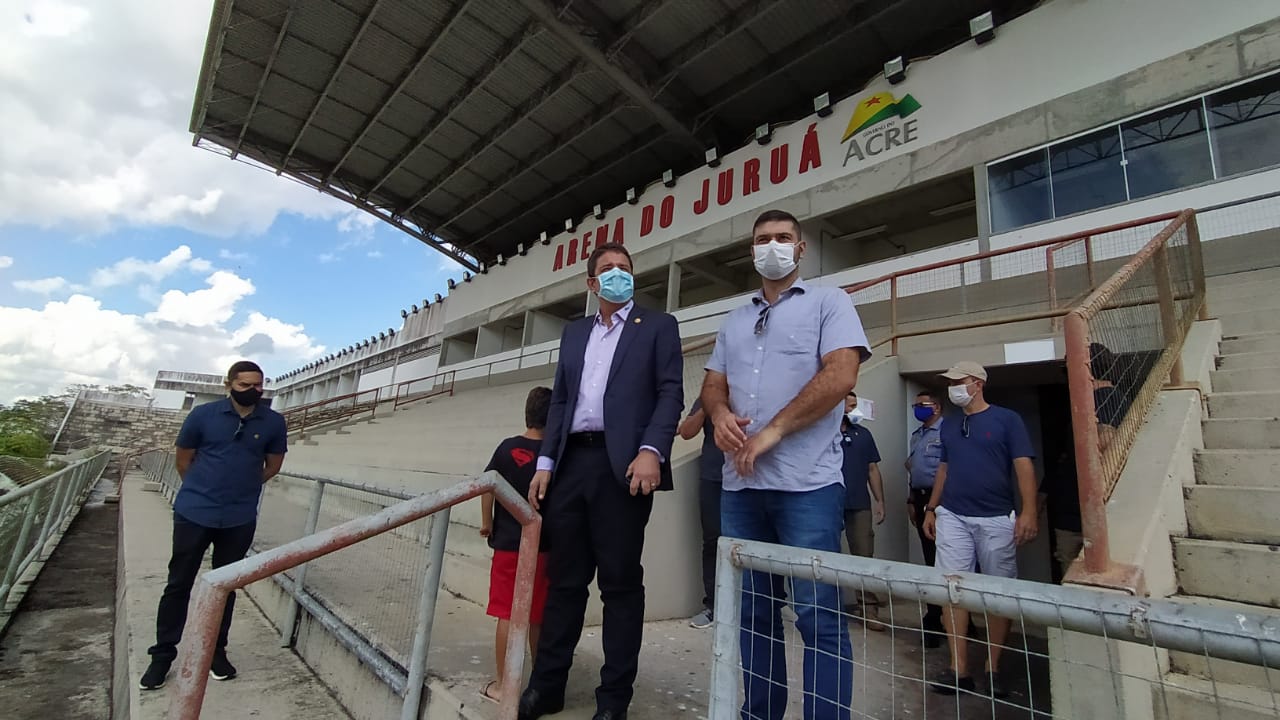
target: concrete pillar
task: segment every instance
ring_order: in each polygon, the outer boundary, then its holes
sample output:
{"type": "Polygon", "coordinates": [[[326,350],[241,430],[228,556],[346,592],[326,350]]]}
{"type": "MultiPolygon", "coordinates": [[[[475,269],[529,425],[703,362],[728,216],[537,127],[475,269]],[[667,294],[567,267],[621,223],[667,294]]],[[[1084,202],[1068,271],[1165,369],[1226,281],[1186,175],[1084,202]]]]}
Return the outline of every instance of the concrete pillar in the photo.
{"type": "MultiPolygon", "coordinates": [[[[975,195],[975,206],[978,234],[978,252],[988,252],[991,248],[990,239],[991,217],[990,213],[988,176],[985,164],[977,164],[973,168],[975,195]]],[[[991,277],[990,261],[979,262],[982,281],[989,281],[991,277]]]]}
{"type": "Polygon", "coordinates": [[[666,311],[669,313],[679,309],[681,273],[681,269],[679,264],[675,262],[671,262],[668,266],[668,281],[666,303],[666,311]]]}

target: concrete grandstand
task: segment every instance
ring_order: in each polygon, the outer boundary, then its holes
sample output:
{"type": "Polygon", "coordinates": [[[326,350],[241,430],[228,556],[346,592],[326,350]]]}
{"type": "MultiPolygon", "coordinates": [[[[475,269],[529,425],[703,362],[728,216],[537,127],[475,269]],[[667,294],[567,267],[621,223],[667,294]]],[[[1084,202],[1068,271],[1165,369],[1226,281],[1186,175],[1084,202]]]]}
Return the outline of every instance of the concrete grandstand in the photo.
{"type": "MultiPolygon", "coordinates": [[[[760,210],[781,206],[799,216],[809,249],[800,270],[807,281],[848,289],[876,348],[859,376],[858,395],[873,400],[890,516],[875,537],[878,560],[921,563],[920,547],[903,513],[910,399],[956,359],[976,359],[992,369],[992,399],[1021,413],[1031,430],[1041,478],[1053,458],[1073,447],[1067,314],[1104,298],[1090,331],[1122,359],[1136,413],[1126,421],[1123,457],[1099,457],[1109,487],[1097,506],[1110,537],[1105,572],[1078,558],[1065,582],[1280,621],[1280,576],[1272,569],[1280,507],[1280,427],[1272,417],[1280,378],[1280,194],[1280,15],[1266,3],[1175,0],[780,2],[464,2],[220,0],[215,4],[191,127],[196,145],[295,179],[380,217],[460,264],[448,291],[401,310],[398,329],[370,316],[371,335],[322,360],[275,376],[273,408],[287,413],[294,433],[284,476],[265,493],[259,552],[298,538],[312,507],[314,531],[479,476],[495,444],[520,430],[520,403],[530,387],[551,382],[563,325],[596,310],[584,287],[585,257],[603,241],[623,241],[635,258],[637,302],[675,314],[685,343],[685,404],[697,395],[714,330],[757,287],[745,242],[760,210]],[[317,478],[363,485],[318,504],[317,478]],[[994,38],[969,23],[992,11],[994,38]]],[[[926,654],[916,635],[860,633],[864,665],[908,684],[865,682],[863,716],[1120,718],[1275,717],[1280,681],[1274,668],[1162,648],[1138,657],[1129,644],[1024,622],[1015,703],[998,707],[982,698],[936,704],[916,687],[945,657],[926,654]]],[[[409,670],[413,606],[399,606],[423,581],[424,520],[312,565],[321,610],[295,612],[297,573],[250,586],[260,643],[265,649],[282,631],[297,653],[255,652],[257,673],[315,677],[333,696],[308,707],[309,717],[381,718],[399,711],[402,694],[343,639],[354,633],[401,677],[409,670]]],[[[661,719],[711,711],[711,639],[678,621],[700,608],[697,441],[678,441],[671,461],[676,489],[657,498],[645,550],[648,634],[632,717],[661,719]]],[[[483,615],[489,551],[478,534],[478,502],[451,511],[422,717],[495,717],[499,708],[477,700],[488,671],[491,626],[483,615]]],[[[157,568],[143,524],[162,513],[163,458],[129,466],[122,509],[139,570],[124,573],[134,613],[157,568]]],[[[570,717],[589,717],[589,673],[599,642],[585,637],[572,681],[570,717]]],[[[1048,532],[1019,552],[1022,579],[1054,583],[1048,532]]],[[[129,615],[125,640],[136,664],[148,617],[129,615]]],[[[903,627],[918,627],[918,603],[889,597],[903,627]]],[[[159,716],[166,704],[134,694],[133,715],[159,716]]]]}

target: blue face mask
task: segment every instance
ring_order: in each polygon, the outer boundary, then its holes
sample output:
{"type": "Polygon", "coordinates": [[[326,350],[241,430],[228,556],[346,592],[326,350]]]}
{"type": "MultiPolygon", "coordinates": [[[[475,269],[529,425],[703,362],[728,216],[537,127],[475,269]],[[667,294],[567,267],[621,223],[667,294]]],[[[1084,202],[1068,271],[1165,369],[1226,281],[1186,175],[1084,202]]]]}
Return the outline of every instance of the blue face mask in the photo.
{"type": "Polygon", "coordinates": [[[633,298],[634,290],[634,279],[632,274],[620,268],[615,267],[600,274],[598,278],[600,287],[599,296],[608,302],[620,304],[625,303],[633,298]]]}
{"type": "Polygon", "coordinates": [[[914,417],[921,422],[925,422],[934,416],[934,409],[931,407],[923,407],[919,406],[914,408],[914,417]]]}

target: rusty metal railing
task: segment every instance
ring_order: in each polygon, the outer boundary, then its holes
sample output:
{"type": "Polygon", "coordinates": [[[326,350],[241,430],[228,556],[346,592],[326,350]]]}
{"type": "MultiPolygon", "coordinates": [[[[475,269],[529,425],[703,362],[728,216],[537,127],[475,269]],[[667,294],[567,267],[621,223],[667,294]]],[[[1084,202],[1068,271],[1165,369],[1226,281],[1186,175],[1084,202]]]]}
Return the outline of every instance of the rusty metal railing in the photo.
{"type": "Polygon", "coordinates": [[[364,516],[290,542],[203,574],[197,581],[186,636],[190,639],[181,656],[170,708],[170,717],[182,720],[194,720],[200,716],[223,609],[229,592],[428,516],[436,516],[432,534],[433,564],[428,571],[428,589],[419,608],[419,628],[414,640],[414,657],[422,660],[411,664],[403,690],[402,718],[418,718],[427,651],[431,641],[431,628],[450,507],[490,492],[523,525],[516,576],[516,585],[502,686],[501,719],[516,719],[528,634],[533,584],[541,531],[541,517],[513,487],[491,472],[484,476],[400,502],[374,514],[364,516]]]}

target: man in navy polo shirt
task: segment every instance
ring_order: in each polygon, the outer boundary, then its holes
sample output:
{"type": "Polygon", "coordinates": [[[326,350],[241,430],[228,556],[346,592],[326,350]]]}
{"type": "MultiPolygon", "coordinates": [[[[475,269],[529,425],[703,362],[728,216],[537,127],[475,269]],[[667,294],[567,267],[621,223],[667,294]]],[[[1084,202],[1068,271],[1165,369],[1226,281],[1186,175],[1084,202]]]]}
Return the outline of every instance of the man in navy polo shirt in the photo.
{"type": "MultiPolygon", "coordinates": [[[[964,412],[960,420],[950,420],[941,428],[942,455],[923,522],[924,533],[937,543],[936,567],[946,570],[972,572],[979,563],[983,574],[1017,577],[1016,548],[1037,536],[1037,490],[1033,463],[1034,451],[1023,420],[1014,411],[987,403],[983,395],[988,374],[980,364],[962,361],[941,375],[949,381],[948,398],[964,412]]],[[[972,692],[976,687],[967,667],[968,612],[948,605],[942,616],[949,636],[952,665],[929,685],[934,692],[953,695],[958,689],[972,692]]],[[[988,616],[988,661],[985,669],[992,697],[1005,697],[1008,693],[999,675],[998,661],[1010,626],[1010,619],[988,616]]]]}
{"type": "MultiPolygon", "coordinates": [[[[225,381],[230,397],[195,407],[184,421],[176,442],[176,465],[183,482],[174,502],[173,548],[166,583],[157,612],[157,642],[148,651],[152,659],[139,684],[143,691],[163,687],[185,624],[190,593],[207,549],[212,545],[212,567],[217,568],[245,558],[256,529],[257,508],[263,484],[280,471],[286,451],[286,424],[283,416],[261,403],[264,379],[261,368],[250,360],[233,363],[225,381]]],[[[225,651],[235,598],[234,591],[227,599],[210,674],[216,681],[234,678],[237,672],[228,660],[225,651]]]]}

